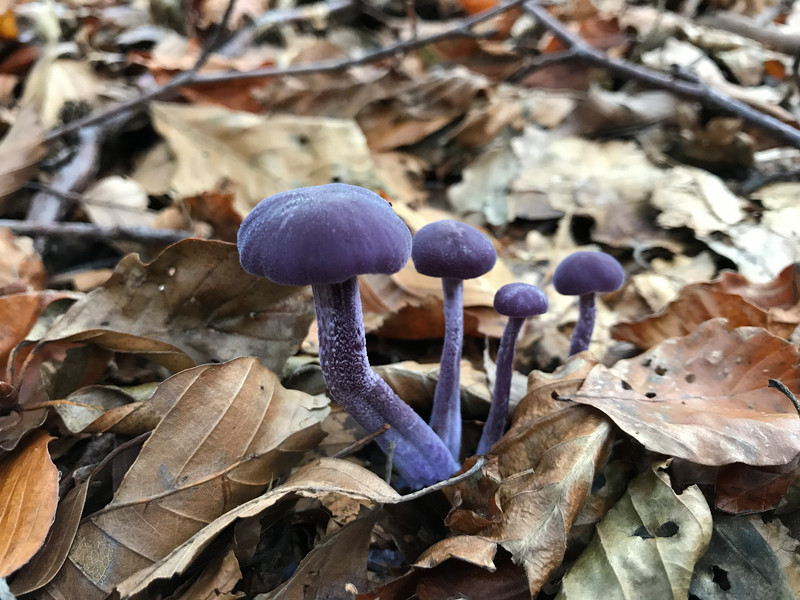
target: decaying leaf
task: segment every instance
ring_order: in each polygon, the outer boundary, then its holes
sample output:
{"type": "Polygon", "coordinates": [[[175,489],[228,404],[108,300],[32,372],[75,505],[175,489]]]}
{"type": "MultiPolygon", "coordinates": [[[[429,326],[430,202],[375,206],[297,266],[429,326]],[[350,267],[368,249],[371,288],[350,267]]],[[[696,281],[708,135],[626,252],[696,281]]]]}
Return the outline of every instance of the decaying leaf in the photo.
{"type": "Polygon", "coordinates": [[[793,393],[799,394],[800,368],[797,348],[760,328],[742,327],[729,331],[724,320],[714,319],[705,322],[687,337],[666,340],[635,359],[619,361],[610,371],[598,366],[589,374],[579,392],[570,396],[573,400],[593,406],[605,412],[623,430],[653,451],[707,465],[723,465],[738,462],[753,465],[774,465],[788,463],[800,453],[800,419],[790,400],[777,390],[767,386],[770,378],[784,381],[793,393]]]}
{"type": "Polygon", "coordinates": [[[563,600],[588,598],[629,599],[641,598],[644,589],[652,598],[682,600],[687,598],[695,562],[703,555],[712,535],[712,514],[698,486],[689,487],[679,494],[672,489],[669,477],[662,469],[666,463],[657,463],[629,484],[627,492],[597,526],[597,533],[590,544],[564,577],[558,599],[563,600]]]}
{"type": "Polygon", "coordinates": [[[160,560],[132,575],[116,587],[124,598],[143,589],[153,581],[182,573],[204,548],[225,528],[236,520],[260,514],[285,498],[296,496],[315,498],[340,495],[371,503],[396,503],[403,498],[385,482],[369,471],[353,463],[335,459],[325,458],[305,466],[300,469],[285,483],[247,502],[243,503],[212,521],[160,560]]]}
{"type": "Polygon", "coordinates": [[[174,404],[147,441],[109,504],[81,525],[66,563],[48,588],[50,594],[71,597],[103,598],[126,578],[152,566],[221,515],[257,495],[276,478],[287,472],[303,451],[315,445],[321,437],[320,423],[328,412],[327,401],[283,388],[275,375],[253,358],[241,358],[222,365],[207,365],[184,371],[162,383],[156,394],[175,398],[174,404]]]}
{"type": "Polygon", "coordinates": [[[44,542],[55,516],[58,499],[58,472],[49,455],[47,444],[53,438],[44,432],[37,432],[16,449],[15,453],[4,458],[0,464],[0,578],[6,577],[28,562],[44,542]]]}
{"type": "Polygon", "coordinates": [[[523,428],[513,429],[491,449],[499,460],[499,472],[503,477],[492,496],[485,500],[489,506],[471,506],[463,502],[474,496],[467,484],[457,484],[457,502],[448,518],[447,523],[457,531],[494,541],[510,552],[515,562],[525,568],[531,594],[535,595],[563,559],[570,529],[590,491],[596,471],[608,456],[613,438],[613,429],[610,420],[592,410],[573,406],[542,418],[523,428]]]}
{"type": "Polygon", "coordinates": [[[792,600],[797,597],[790,588],[782,568],[775,554],[756,528],[745,519],[721,515],[717,515],[714,520],[713,533],[707,552],[702,556],[696,565],[689,592],[693,596],[706,600],[721,600],[726,599],[745,600],[750,598],[763,597],[778,600],[792,600]]]}
{"type": "Polygon", "coordinates": [[[800,475],[800,454],[794,460],[785,465],[758,467],[740,464],[727,465],[720,468],[715,481],[715,503],[717,508],[729,513],[739,514],[761,512],[774,509],[786,494],[790,486],[800,475]]]}
{"type": "Polygon", "coordinates": [[[46,153],[46,148],[44,144],[44,130],[35,110],[31,108],[20,112],[14,124],[0,143],[0,202],[4,201],[7,197],[18,190],[35,172],[37,163],[46,153]]]}
{"type": "Polygon", "coordinates": [[[263,198],[279,192],[299,187],[341,181],[374,189],[380,188],[364,138],[354,121],[286,115],[265,117],[208,106],[187,106],[155,102],[151,107],[155,127],[168,141],[177,158],[177,168],[172,181],[173,187],[180,196],[193,196],[214,189],[223,178],[237,182],[235,208],[244,216],[263,198]]]}
{"type": "Polygon", "coordinates": [[[617,339],[628,341],[646,349],[668,338],[687,335],[703,322],[713,318],[725,318],[730,328],[745,326],[761,327],[782,338],[788,338],[800,322],[800,296],[798,284],[799,277],[797,265],[788,265],[775,280],[763,284],[753,283],[740,274],[726,271],[716,280],[708,283],[694,283],[684,287],[680,292],[678,298],[672,302],[659,314],[636,322],[620,323],[612,327],[612,335],[617,339]]]}
{"type": "Polygon", "coordinates": [[[53,327],[42,341],[51,342],[56,340],[94,343],[118,351],[148,354],[169,367],[179,371],[196,363],[225,361],[240,356],[258,356],[273,370],[280,371],[285,361],[299,346],[312,319],[313,307],[306,290],[283,286],[246,274],[240,264],[235,244],[194,239],[187,239],[169,247],[151,263],[144,265],[136,255],[129,255],[120,262],[110,280],[77,303],[53,327]]]}

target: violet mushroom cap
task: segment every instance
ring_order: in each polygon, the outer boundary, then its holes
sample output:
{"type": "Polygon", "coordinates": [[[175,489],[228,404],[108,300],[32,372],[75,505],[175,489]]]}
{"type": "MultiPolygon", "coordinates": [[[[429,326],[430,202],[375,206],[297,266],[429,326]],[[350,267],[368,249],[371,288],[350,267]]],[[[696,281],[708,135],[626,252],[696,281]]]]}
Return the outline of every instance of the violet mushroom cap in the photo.
{"type": "Polygon", "coordinates": [[[367,356],[357,276],[364,273],[392,273],[402,269],[410,256],[411,236],[407,227],[383,198],[364,188],[343,184],[329,184],[287,191],[267,198],[257,205],[240,225],[238,241],[241,264],[247,272],[286,285],[311,285],[318,323],[320,364],[330,395],[370,433],[389,423],[390,430],[376,439],[385,453],[393,446],[394,465],[411,487],[421,487],[449,477],[459,466],[430,427],[371,370],[367,356]]]}
{"type": "Polygon", "coordinates": [[[570,356],[587,349],[592,335],[596,311],[595,304],[595,294],[616,291],[623,285],[625,278],[624,269],[616,259],[609,255],[601,252],[577,251],[564,258],[553,272],[552,281],[555,288],[561,295],[579,295],[579,316],[571,339],[570,356]]]}
{"type": "Polygon", "coordinates": [[[503,333],[497,355],[495,383],[490,410],[477,449],[477,454],[485,454],[500,438],[504,430],[507,417],[514,356],[517,338],[524,322],[527,317],[543,314],[548,310],[548,301],[544,292],[534,285],[516,282],[504,285],[496,293],[494,299],[494,307],[497,312],[509,318],[503,333]]]}
{"type": "Polygon", "coordinates": [[[459,384],[463,334],[463,280],[479,277],[489,271],[495,265],[497,257],[496,251],[490,240],[476,228],[461,222],[446,219],[430,223],[418,230],[412,240],[412,260],[417,271],[423,275],[442,278],[444,298],[445,334],[440,364],[440,370],[429,424],[442,439],[455,459],[459,458],[461,437],[460,390],[459,384]]]}

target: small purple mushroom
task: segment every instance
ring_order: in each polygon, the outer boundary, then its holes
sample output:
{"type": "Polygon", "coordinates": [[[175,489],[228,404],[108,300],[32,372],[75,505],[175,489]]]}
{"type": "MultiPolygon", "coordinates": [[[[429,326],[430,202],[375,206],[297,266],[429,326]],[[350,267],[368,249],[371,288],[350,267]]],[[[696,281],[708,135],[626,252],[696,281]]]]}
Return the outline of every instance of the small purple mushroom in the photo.
{"type": "Polygon", "coordinates": [[[394,466],[411,487],[423,487],[448,477],[460,467],[437,435],[370,367],[367,356],[357,275],[364,273],[394,273],[404,266],[410,256],[411,238],[409,230],[384,199],[365,188],[342,184],[329,184],[279,193],[260,202],[242,222],[238,236],[239,260],[246,271],[284,285],[311,285],[318,324],[320,364],[330,395],[368,431],[373,432],[388,423],[392,428],[376,440],[385,452],[394,441],[394,466]]]}
{"type": "Polygon", "coordinates": [[[459,459],[461,439],[460,389],[459,385],[463,335],[463,280],[479,277],[489,271],[494,266],[497,256],[491,241],[476,228],[454,220],[440,220],[424,226],[414,235],[411,254],[416,270],[423,275],[442,278],[444,301],[445,333],[440,363],[439,379],[436,386],[430,423],[431,427],[442,439],[456,461],[459,459]]]}
{"type": "Polygon", "coordinates": [[[595,294],[619,290],[624,282],[625,273],[619,262],[610,255],[601,252],[579,251],[568,255],[555,269],[552,279],[555,289],[562,295],[579,295],[579,316],[571,338],[570,355],[586,350],[591,339],[596,315],[595,294]]]}
{"type": "Polygon", "coordinates": [[[517,338],[523,324],[527,317],[543,314],[548,310],[548,300],[543,291],[534,285],[522,283],[511,283],[501,287],[494,296],[494,307],[497,312],[509,318],[503,333],[497,355],[495,385],[489,413],[477,449],[477,454],[485,454],[501,437],[505,427],[508,410],[514,356],[517,338]]]}

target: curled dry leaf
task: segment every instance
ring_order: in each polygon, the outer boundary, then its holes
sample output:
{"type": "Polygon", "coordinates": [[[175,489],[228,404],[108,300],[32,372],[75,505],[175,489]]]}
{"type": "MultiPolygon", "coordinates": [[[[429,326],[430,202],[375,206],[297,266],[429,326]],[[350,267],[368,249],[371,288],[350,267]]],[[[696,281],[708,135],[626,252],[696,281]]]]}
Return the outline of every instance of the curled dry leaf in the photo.
{"type": "Polygon", "coordinates": [[[0,366],[6,367],[11,352],[20,342],[24,340],[46,307],[53,301],[63,299],[78,299],[81,295],[68,292],[49,291],[23,293],[4,296],[0,296],[0,366]]]}
{"type": "Polygon", "coordinates": [[[494,541],[510,552],[514,561],[525,569],[531,595],[535,595],[562,561],[567,547],[567,536],[591,489],[596,472],[609,454],[613,438],[613,427],[608,419],[596,411],[574,405],[508,432],[492,449],[499,462],[499,471],[503,478],[492,495],[479,498],[469,487],[472,483],[457,484],[455,498],[463,502],[452,509],[447,521],[456,531],[494,541]]]}
{"type": "Polygon", "coordinates": [[[55,515],[58,498],[58,472],[49,455],[47,444],[53,438],[43,432],[37,432],[0,463],[0,578],[6,577],[28,562],[44,542],[55,515]]]}
{"type": "Polygon", "coordinates": [[[677,298],[658,314],[635,322],[619,323],[612,328],[612,336],[616,339],[630,342],[642,348],[647,349],[668,338],[687,335],[703,322],[713,318],[726,318],[730,328],[745,326],[761,327],[782,338],[788,338],[800,322],[800,270],[797,265],[789,265],[772,281],[765,283],[751,283],[745,276],[731,272],[724,272],[717,280],[706,283],[695,283],[684,287],[677,298]]]}
{"type": "Polygon", "coordinates": [[[797,347],[759,328],[743,327],[729,331],[723,318],[705,322],[690,336],[666,340],[639,357],[620,361],[610,370],[596,366],[572,399],[601,409],[622,429],[652,451],[706,465],[723,465],[738,462],[753,465],[775,465],[788,463],[800,453],[800,419],[791,401],[776,389],[767,387],[769,378],[782,380],[794,394],[799,395],[800,368],[797,347]]]}
{"type": "Polygon", "coordinates": [[[48,594],[67,597],[103,598],[126,578],[152,566],[221,515],[258,494],[275,479],[288,471],[304,451],[318,443],[322,436],[319,424],[328,413],[326,400],[283,388],[275,375],[253,358],[241,358],[222,365],[207,365],[184,371],[162,383],[155,394],[177,399],[147,441],[116,492],[110,504],[80,525],[67,561],[48,587],[48,594]]]}
{"type": "Polygon", "coordinates": [[[687,598],[695,562],[704,554],[712,535],[712,514],[698,486],[691,486],[678,495],[672,488],[669,476],[662,470],[666,463],[652,465],[647,471],[631,482],[626,493],[597,526],[597,533],[590,544],[564,577],[558,600],[593,598],[616,598],[633,600],[641,598],[644,589],[652,598],[682,600],[687,598]]]}
{"type": "Polygon", "coordinates": [[[313,498],[340,495],[370,503],[396,503],[402,500],[401,496],[387,483],[371,472],[351,462],[328,458],[323,458],[301,468],[284,483],[247,502],[243,503],[206,525],[160,560],[132,575],[116,587],[124,598],[144,589],[152,582],[158,579],[168,578],[183,572],[199,554],[218,534],[235,521],[260,514],[285,498],[302,497],[313,498]]]}
{"type": "Polygon", "coordinates": [[[187,239],[170,246],[151,263],[143,264],[136,255],[129,255],[121,260],[110,280],[77,303],[55,324],[42,341],[47,342],[57,340],[94,343],[118,351],[148,354],[155,360],[176,371],[190,367],[195,363],[222,362],[240,356],[259,356],[272,370],[281,371],[286,360],[299,346],[313,317],[313,307],[307,290],[283,286],[249,275],[241,268],[235,244],[195,239],[187,239]]]}

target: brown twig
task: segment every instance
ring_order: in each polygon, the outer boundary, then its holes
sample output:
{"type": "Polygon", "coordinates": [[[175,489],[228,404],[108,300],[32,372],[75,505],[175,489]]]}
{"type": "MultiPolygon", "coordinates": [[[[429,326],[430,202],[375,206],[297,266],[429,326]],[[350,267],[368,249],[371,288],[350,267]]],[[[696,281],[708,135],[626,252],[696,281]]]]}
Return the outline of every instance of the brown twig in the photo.
{"type": "Polygon", "coordinates": [[[784,383],[779,380],[775,379],[768,379],[768,387],[777,389],[787,397],[791,401],[800,416],[800,402],[784,383]]]}
{"type": "Polygon", "coordinates": [[[583,40],[567,29],[557,18],[552,15],[539,3],[534,0],[526,0],[523,5],[524,10],[533,16],[574,54],[574,59],[605,69],[627,80],[635,80],[648,86],[667,90],[680,96],[700,102],[705,106],[731,113],[789,145],[800,148],[800,130],[728,96],[695,79],[682,78],[650,69],[623,59],[613,58],[590,46],[583,40]]]}
{"type": "Polygon", "coordinates": [[[103,240],[108,241],[132,241],[144,244],[159,245],[167,245],[196,235],[193,231],[158,229],[154,229],[142,226],[130,227],[121,226],[115,227],[105,227],[90,223],[72,222],[36,223],[11,219],[0,219],[0,227],[7,228],[18,235],[52,237],[61,236],[103,240]]]}
{"type": "Polygon", "coordinates": [[[211,55],[219,41],[233,10],[236,0],[229,0],[226,10],[209,42],[204,47],[192,68],[177,75],[163,85],[122,103],[116,104],[52,129],[45,134],[44,139],[45,143],[49,143],[64,136],[94,125],[98,124],[146,109],[149,102],[170,92],[192,81],[211,55]]]}
{"type": "Polygon", "coordinates": [[[405,502],[410,501],[442,489],[449,486],[469,478],[477,474],[486,462],[486,458],[482,456],[477,458],[475,464],[465,472],[422,489],[402,496],[400,501],[405,502]]]}
{"type": "Polygon", "coordinates": [[[390,429],[390,425],[385,424],[375,431],[354,442],[354,443],[339,451],[332,455],[332,458],[342,458],[351,455],[381,435],[385,433],[390,429]]]}

